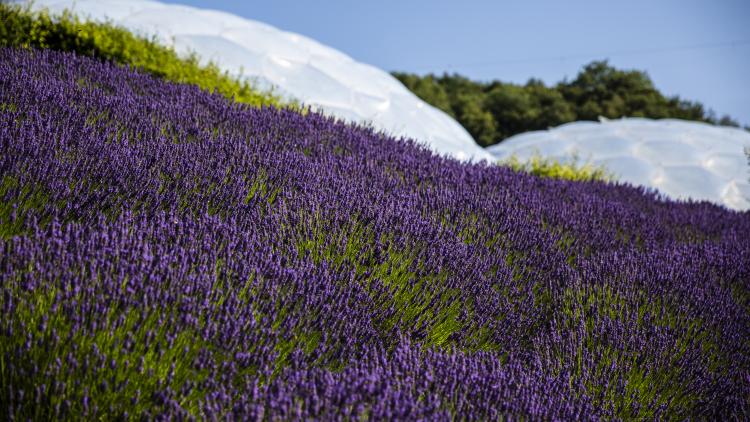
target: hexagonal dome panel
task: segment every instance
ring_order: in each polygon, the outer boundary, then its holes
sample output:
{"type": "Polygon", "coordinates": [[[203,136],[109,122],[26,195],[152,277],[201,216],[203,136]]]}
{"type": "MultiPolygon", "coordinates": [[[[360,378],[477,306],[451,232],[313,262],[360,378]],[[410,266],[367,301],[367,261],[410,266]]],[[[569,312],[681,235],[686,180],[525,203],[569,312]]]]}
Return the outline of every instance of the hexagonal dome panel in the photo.
{"type": "Polygon", "coordinates": [[[672,119],[655,120],[639,118],[624,119],[569,123],[546,131],[528,132],[514,136],[487,149],[498,159],[506,159],[513,155],[521,161],[525,161],[535,154],[565,162],[571,162],[574,156],[597,165],[602,165],[621,181],[654,188],[674,199],[706,200],[721,204],[731,209],[750,210],[750,171],[744,149],[750,147],[750,133],[740,129],[672,119]]]}

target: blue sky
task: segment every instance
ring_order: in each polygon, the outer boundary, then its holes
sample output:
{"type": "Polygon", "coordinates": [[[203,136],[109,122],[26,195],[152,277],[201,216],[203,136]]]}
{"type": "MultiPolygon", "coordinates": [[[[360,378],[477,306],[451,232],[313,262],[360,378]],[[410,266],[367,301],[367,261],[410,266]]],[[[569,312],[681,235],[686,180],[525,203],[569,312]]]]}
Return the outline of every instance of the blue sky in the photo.
{"type": "Polygon", "coordinates": [[[356,59],[384,69],[420,73],[456,72],[477,80],[498,80],[522,83],[532,76],[551,84],[575,76],[582,66],[593,60],[607,59],[618,68],[645,70],[663,93],[701,102],[721,115],[728,114],[746,125],[750,125],[750,0],[718,0],[538,1],[495,1],[391,0],[369,1],[336,0],[302,1],[285,0],[243,1],[201,0],[169,0],[168,2],[222,10],[305,35],[344,52],[356,59]]]}

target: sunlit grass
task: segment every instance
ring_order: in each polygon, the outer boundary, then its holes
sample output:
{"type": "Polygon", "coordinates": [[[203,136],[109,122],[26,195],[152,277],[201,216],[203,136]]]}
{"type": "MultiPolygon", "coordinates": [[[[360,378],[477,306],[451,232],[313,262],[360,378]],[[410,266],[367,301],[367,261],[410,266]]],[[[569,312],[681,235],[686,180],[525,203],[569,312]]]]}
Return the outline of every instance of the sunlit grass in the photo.
{"type": "Polygon", "coordinates": [[[596,166],[588,162],[581,163],[579,157],[575,155],[570,163],[562,163],[556,160],[544,157],[538,152],[536,152],[529,160],[523,161],[519,160],[517,156],[513,155],[509,158],[501,161],[500,164],[508,166],[517,171],[523,171],[537,176],[576,181],[612,181],[615,177],[602,166],[596,166]]]}

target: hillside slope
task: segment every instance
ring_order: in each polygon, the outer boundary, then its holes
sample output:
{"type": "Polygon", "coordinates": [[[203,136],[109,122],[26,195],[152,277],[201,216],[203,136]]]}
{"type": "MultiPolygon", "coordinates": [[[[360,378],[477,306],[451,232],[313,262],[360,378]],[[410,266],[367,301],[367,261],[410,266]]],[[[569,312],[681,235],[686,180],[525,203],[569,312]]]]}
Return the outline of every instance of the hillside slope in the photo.
{"type": "Polygon", "coordinates": [[[620,418],[741,419],[748,416],[750,391],[750,216],[705,203],[675,204],[633,187],[538,178],[502,167],[462,163],[440,157],[410,141],[400,141],[317,114],[240,105],[192,86],[165,83],[148,75],[69,54],[0,49],[0,277],[2,281],[0,333],[0,418],[77,419],[132,417],[260,418],[496,419],[502,416],[574,419],[620,418]]]}

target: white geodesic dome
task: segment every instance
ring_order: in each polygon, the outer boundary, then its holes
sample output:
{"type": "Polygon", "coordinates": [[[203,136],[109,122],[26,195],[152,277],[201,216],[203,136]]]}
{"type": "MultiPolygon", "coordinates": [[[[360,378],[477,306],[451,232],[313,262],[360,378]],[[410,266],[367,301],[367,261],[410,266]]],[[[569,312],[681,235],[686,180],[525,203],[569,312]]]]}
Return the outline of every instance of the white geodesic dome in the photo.
{"type": "Polygon", "coordinates": [[[750,210],[750,173],[745,148],[750,148],[750,132],[740,129],[715,126],[703,123],[671,119],[655,120],[640,118],[626,118],[617,120],[603,120],[599,122],[577,122],[565,124],[549,130],[529,132],[514,136],[487,149],[498,159],[506,159],[514,155],[521,161],[525,161],[536,154],[563,162],[571,162],[576,155],[580,162],[587,162],[604,167],[621,181],[658,189],[662,193],[674,199],[707,200],[737,210],[750,210]]]}
{"type": "Polygon", "coordinates": [[[491,159],[490,154],[477,145],[469,133],[451,117],[421,100],[388,73],[373,66],[358,62],[343,53],[301,35],[280,30],[272,26],[224,12],[144,0],[33,0],[32,9],[49,9],[53,14],[68,9],[80,17],[100,21],[107,19],[140,35],[155,36],[163,43],[173,46],[178,53],[196,52],[203,62],[213,61],[222,69],[236,76],[240,75],[251,78],[265,88],[273,87],[277,93],[348,121],[369,124],[392,135],[413,138],[441,154],[447,154],[459,159],[491,159]]]}

